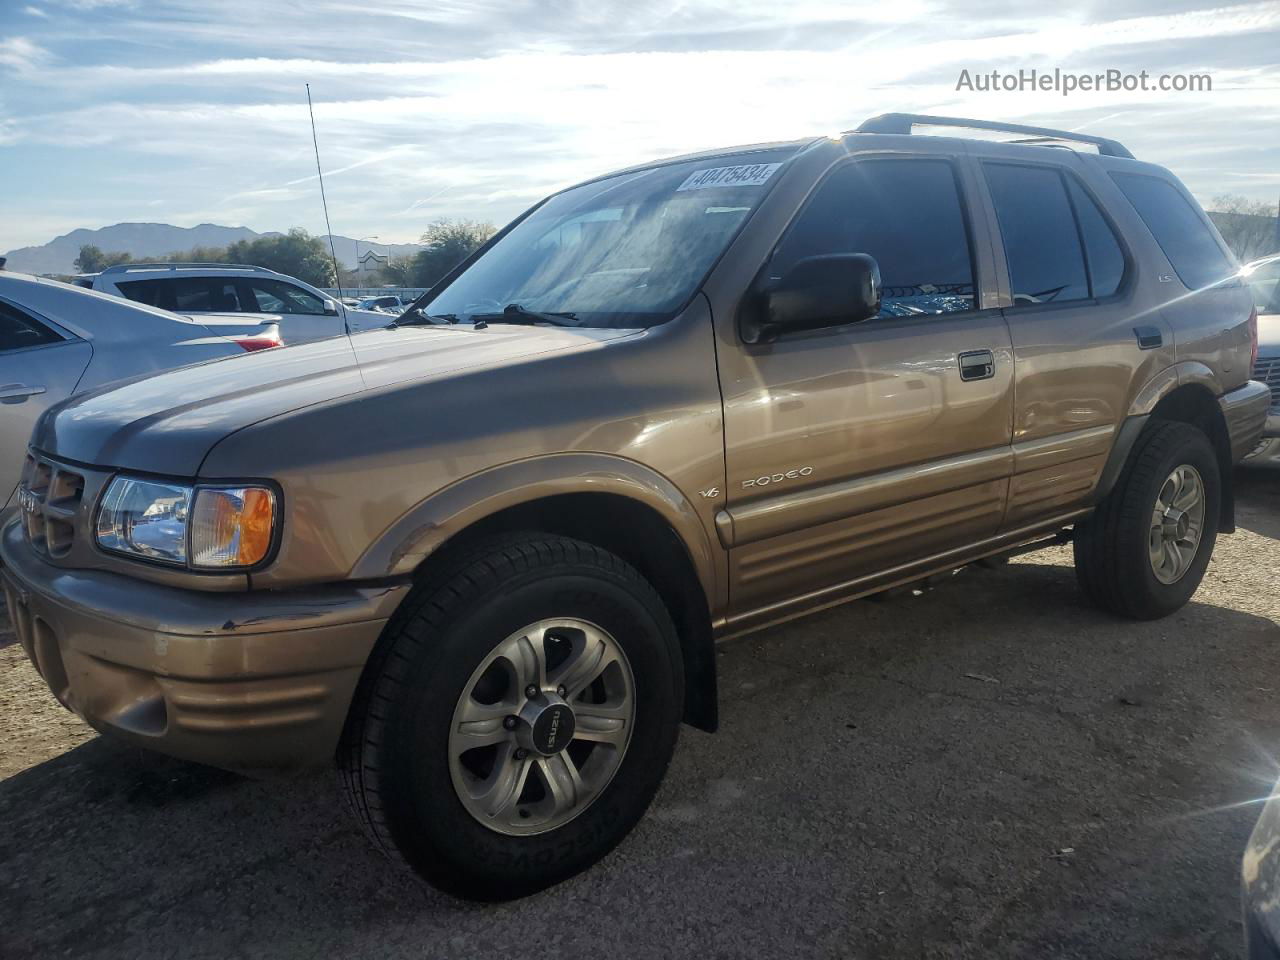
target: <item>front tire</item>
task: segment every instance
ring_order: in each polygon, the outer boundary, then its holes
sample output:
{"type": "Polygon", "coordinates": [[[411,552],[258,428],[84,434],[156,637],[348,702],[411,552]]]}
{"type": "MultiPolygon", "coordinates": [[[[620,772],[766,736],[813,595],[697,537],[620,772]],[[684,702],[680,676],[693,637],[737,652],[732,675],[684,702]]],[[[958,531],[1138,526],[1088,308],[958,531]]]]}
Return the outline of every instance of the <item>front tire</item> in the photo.
{"type": "Polygon", "coordinates": [[[472,899],[501,900],[530,894],[582,871],[613,849],[641,818],[662,779],[675,746],[683,694],[682,660],[674,626],[660,598],[639,573],[619,558],[592,545],[562,537],[527,534],[482,546],[412,593],[376,648],[354,701],[338,757],[341,783],[358,818],[375,844],[445,892],[472,899]]]}
{"type": "Polygon", "coordinates": [[[1121,616],[1148,621],[1169,615],[1185,605],[1198,588],[1211,557],[1219,526],[1222,482],[1217,456],[1206,434],[1182,422],[1156,422],[1140,436],[1116,485],[1091,517],[1075,526],[1074,556],[1078,582],[1088,598],[1099,607],[1121,616]]]}

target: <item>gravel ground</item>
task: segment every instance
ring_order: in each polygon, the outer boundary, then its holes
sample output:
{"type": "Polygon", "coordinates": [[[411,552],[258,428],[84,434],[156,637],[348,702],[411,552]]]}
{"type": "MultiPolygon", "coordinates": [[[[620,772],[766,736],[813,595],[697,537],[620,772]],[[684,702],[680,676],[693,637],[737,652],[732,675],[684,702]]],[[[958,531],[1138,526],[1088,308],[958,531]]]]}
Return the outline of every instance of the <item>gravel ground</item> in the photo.
{"type": "Polygon", "coordinates": [[[1241,476],[1240,533],[1223,539],[1195,601],[1171,619],[1151,624],[1120,623],[1085,606],[1075,589],[1068,549],[1047,550],[997,569],[968,569],[923,592],[858,603],[721,646],[722,733],[685,731],[665,787],[634,835],[598,867],[548,893],[512,904],[482,907],[450,901],[386,866],[345,818],[328,774],[264,783],[127,749],[103,740],[54,703],[14,644],[0,648],[0,956],[21,957],[481,957],[560,953],[631,957],[1240,957],[1237,863],[1262,797],[1280,772],[1271,756],[1280,751],[1280,476],[1241,476]]]}

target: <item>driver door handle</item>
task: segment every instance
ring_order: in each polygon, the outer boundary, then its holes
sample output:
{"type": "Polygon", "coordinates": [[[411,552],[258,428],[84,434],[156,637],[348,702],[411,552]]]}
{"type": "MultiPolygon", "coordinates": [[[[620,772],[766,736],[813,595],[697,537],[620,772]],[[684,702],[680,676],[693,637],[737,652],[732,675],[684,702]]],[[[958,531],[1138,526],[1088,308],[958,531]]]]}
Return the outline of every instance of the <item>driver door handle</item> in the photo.
{"type": "Polygon", "coordinates": [[[19,383],[0,386],[0,402],[12,403],[21,402],[31,396],[45,393],[47,389],[43,386],[30,386],[19,383]]]}
{"type": "Polygon", "coordinates": [[[994,356],[991,350],[976,350],[962,353],[958,355],[960,375],[962,381],[971,381],[989,379],[994,376],[994,356]]]}

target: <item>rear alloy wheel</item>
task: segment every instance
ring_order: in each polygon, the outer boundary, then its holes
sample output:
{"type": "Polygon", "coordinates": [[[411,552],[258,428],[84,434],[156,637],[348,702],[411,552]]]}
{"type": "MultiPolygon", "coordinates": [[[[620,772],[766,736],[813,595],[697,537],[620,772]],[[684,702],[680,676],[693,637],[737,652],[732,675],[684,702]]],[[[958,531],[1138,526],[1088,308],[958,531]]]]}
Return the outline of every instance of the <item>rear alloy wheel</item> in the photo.
{"type": "Polygon", "coordinates": [[[1180,609],[1197,590],[1210,560],[1217,535],[1222,495],[1218,459],[1208,437],[1194,426],[1181,422],[1155,421],[1144,430],[1114,488],[1090,517],[1075,526],[1074,553],[1078,583],[1093,603],[1116,614],[1137,619],[1156,619],[1180,609]]]}
{"type": "Polygon", "coordinates": [[[339,774],[350,805],[376,846],[449,894],[495,901],[525,895],[572,876],[606,855],[639,821],[660,784],[674,749],[683,701],[683,661],[674,626],[660,598],[636,570],[612,553],[570,538],[530,533],[477,544],[413,590],[379,642],[356,692],[338,754],[339,774]]]}
{"type": "Polygon", "coordinates": [[[1175,468],[1161,487],[1152,515],[1149,543],[1149,554],[1153,572],[1162,584],[1174,584],[1188,573],[1194,562],[1199,548],[1206,510],[1205,505],[1204,483],[1198,471],[1188,463],[1175,468]]]}

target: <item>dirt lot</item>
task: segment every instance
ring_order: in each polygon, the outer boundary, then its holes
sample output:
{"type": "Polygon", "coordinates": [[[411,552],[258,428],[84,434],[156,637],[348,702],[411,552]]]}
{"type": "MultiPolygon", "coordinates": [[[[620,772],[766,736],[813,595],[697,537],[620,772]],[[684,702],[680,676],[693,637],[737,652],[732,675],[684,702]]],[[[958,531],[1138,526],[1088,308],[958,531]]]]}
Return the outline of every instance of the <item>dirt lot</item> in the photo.
{"type": "Polygon", "coordinates": [[[56,706],[14,644],[0,650],[0,954],[7,958],[63,956],[302,957],[474,957],[548,954],[628,957],[1239,957],[1237,863],[1261,797],[1280,772],[1272,758],[1280,749],[1280,476],[1241,477],[1240,533],[1222,540],[1205,583],[1188,609],[1153,625],[1116,622],[1082,605],[1064,548],[1017,560],[1001,570],[966,570],[925,592],[856,604],[722,646],[723,730],[714,737],[686,730],[666,785],[638,832],[599,867],[551,892],[510,905],[480,907],[449,901],[388,868],[348,823],[327,775],[264,784],[114,746],[56,706]]]}

